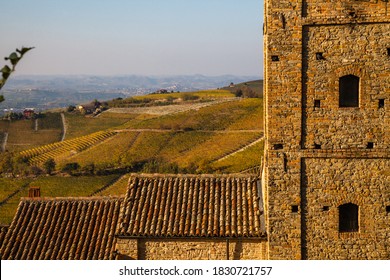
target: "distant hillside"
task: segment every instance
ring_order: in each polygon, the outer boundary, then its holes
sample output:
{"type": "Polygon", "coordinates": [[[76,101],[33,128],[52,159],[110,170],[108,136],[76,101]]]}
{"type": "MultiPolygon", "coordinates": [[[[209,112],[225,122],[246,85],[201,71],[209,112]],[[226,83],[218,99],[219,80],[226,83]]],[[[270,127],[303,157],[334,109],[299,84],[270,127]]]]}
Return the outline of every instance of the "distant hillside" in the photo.
{"type": "Polygon", "coordinates": [[[253,80],[255,81],[250,81],[236,84],[232,84],[229,86],[221,88],[221,89],[231,91],[234,95],[239,89],[243,90],[242,89],[248,88],[254,91],[259,97],[263,97],[263,80],[253,80]]]}
{"type": "Polygon", "coordinates": [[[184,76],[141,76],[132,75],[128,76],[20,76],[12,77],[2,90],[6,100],[0,104],[0,116],[4,109],[8,109],[13,108],[15,112],[27,108],[34,108],[40,110],[45,110],[83,103],[96,99],[101,100],[108,100],[120,97],[124,98],[129,96],[142,95],[162,89],[177,92],[195,91],[205,89],[216,88],[227,85],[231,82],[239,83],[254,77],[245,77],[229,75],[211,77],[211,76],[196,75],[184,76]]]}

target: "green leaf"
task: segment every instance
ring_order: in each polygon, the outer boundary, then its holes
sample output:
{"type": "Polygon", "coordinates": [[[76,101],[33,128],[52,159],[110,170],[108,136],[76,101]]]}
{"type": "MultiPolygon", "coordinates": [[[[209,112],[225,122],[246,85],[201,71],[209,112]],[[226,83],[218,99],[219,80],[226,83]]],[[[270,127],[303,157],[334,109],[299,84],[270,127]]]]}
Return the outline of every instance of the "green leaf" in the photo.
{"type": "MultiPolygon", "coordinates": [[[[4,95],[0,95],[0,103],[4,101],[5,100],[3,96],[4,95]]],[[[2,86],[1,84],[0,89],[2,86]]]]}
{"type": "Polygon", "coordinates": [[[18,56],[16,52],[12,52],[14,53],[11,53],[9,57],[5,57],[5,60],[10,60],[12,65],[15,66],[17,64],[21,57],[18,56]]]}
{"type": "Polygon", "coordinates": [[[20,52],[21,57],[22,56],[27,52],[30,50],[35,48],[36,47],[25,48],[27,47],[22,47],[22,49],[21,50],[17,49],[16,50],[19,54],[20,52]]]}
{"type": "Polygon", "coordinates": [[[12,71],[9,67],[10,66],[5,65],[0,71],[1,73],[2,71],[3,79],[3,80],[7,80],[7,79],[10,75],[12,71]]]}

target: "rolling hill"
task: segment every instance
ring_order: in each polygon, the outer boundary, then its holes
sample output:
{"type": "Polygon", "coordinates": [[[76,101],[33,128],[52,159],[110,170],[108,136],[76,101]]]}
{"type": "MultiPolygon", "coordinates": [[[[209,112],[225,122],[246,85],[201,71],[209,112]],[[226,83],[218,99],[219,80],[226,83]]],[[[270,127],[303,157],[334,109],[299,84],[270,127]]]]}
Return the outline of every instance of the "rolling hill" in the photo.
{"type": "MultiPolygon", "coordinates": [[[[5,161],[1,162],[3,169],[3,177],[0,181],[0,223],[9,223],[16,208],[19,197],[27,195],[29,186],[40,186],[42,196],[119,195],[127,183],[126,174],[130,172],[157,173],[224,173],[257,172],[262,160],[263,141],[262,98],[238,98],[229,90],[217,90],[183,93],[152,94],[144,96],[112,100],[110,109],[94,117],[90,115],[85,116],[77,112],[66,112],[46,113],[44,118],[38,120],[38,126],[34,120],[2,121],[0,125],[0,134],[8,136],[5,149],[13,152],[11,160],[20,170],[24,170],[24,175],[17,172],[4,171],[5,161]],[[56,164],[52,176],[44,175],[45,163],[52,158],[56,164]]],[[[248,83],[255,88],[261,83],[256,82],[248,83]]],[[[6,137],[0,136],[0,141],[6,137]]]]}

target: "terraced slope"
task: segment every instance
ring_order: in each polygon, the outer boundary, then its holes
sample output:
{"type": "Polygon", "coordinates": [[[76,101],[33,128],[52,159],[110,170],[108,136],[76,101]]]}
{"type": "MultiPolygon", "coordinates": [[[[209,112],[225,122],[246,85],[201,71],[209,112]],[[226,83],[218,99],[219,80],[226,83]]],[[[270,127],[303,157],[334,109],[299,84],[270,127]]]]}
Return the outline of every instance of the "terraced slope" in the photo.
{"type": "Polygon", "coordinates": [[[112,131],[98,131],[100,132],[93,133],[89,135],[61,142],[58,142],[51,144],[27,150],[20,153],[24,158],[28,160],[31,165],[41,166],[44,162],[50,158],[57,159],[61,157],[68,156],[75,154],[84,150],[105,140],[110,137],[114,136],[116,133],[112,131]]]}

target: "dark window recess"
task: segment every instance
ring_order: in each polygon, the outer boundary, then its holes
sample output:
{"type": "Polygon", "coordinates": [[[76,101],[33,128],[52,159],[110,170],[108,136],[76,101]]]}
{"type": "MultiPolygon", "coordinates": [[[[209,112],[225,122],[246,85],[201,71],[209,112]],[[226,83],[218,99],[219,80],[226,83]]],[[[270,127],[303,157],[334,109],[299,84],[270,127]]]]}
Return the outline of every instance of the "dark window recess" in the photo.
{"type": "Polygon", "coordinates": [[[390,48],[387,48],[387,55],[390,56],[390,48]]]}
{"type": "Polygon", "coordinates": [[[283,149],[283,144],[275,144],[273,145],[274,149],[275,150],[279,150],[283,149]]]}
{"type": "Polygon", "coordinates": [[[292,205],[291,208],[291,212],[293,213],[297,213],[299,208],[298,207],[297,205],[292,205]]]}
{"type": "Polygon", "coordinates": [[[380,109],[385,107],[385,99],[379,99],[378,106],[379,110],[380,109]]]}
{"type": "Polygon", "coordinates": [[[321,145],[320,144],[316,144],[315,142],[314,147],[314,149],[321,149],[321,145]]]}
{"type": "Polygon", "coordinates": [[[275,55],[272,55],[271,58],[272,61],[275,62],[279,61],[279,56],[275,55]]]}
{"type": "Polygon", "coordinates": [[[390,214],[390,206],[386,206],[386,210],[387,214],[390,214]]]}
{"type": "Polygon", "coordinates": [[[348,75],[341,77],[339,80],[339,106],[342,107],[358,107],[359,105],[359,88],[360,78],[356,76],[352,75],[348,75]]]}
{"type": "Polygon", "coordinates": [[[325,59],[322,52],[317,52],[316,55],[316,60],[324,60],[325,59]]]}
{"type": "Polygon", "coordinates": [[[344,204],[340,206],[339,207],[339,232],[357,232],[359,229],[358,221],[359,219],[359,206],[351,203],[347,203],[349,204],[344,204]]]}
{"type": "Polygon", "coordinates": [[[374,143],[372,142],[368,142],[367,145],[367,149],[373,149],[374,147],[374,143]]]}
{"type": "Polygon", "coordinates": [[[316,108],[320,108],[321,106],[321,100],[314,100],[314,107],[316,108]]]}
{"type": "Polygon", "coordinates": [[[323,206],[322,211],[326,212],[330,210],[328,209],[331,207],[327,206],[323,206]]]}

